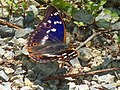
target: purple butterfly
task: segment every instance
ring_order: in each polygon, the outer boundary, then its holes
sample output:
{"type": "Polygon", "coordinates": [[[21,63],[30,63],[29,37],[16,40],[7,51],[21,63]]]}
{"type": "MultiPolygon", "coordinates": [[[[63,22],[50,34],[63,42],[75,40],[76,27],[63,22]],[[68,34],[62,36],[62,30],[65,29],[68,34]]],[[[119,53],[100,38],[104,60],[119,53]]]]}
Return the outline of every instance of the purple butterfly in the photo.
{"type": "Polygon", "coordinates": [[[44,18],[42,21],[33,32],[31,32],[29,36],[27,45],[28,51],[30,54],[30,58],[31,58],[35,61],[37,61],[43,63],[53,61],[68,61],[76,57],[77,57],[77,52],[75,50],[68,48],[69,47],[65,44],[66,42],[66,32],[64,23],[60,15],[60,14],[54,6],[50,5],[48,8],[44,18]]]}

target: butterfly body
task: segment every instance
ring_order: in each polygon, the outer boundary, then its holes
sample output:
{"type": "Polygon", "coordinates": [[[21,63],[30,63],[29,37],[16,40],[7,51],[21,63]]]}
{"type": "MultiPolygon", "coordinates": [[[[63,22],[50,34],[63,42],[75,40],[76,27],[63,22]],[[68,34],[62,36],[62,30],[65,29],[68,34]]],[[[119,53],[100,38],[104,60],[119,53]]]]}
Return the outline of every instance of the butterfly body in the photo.
{"type": "Polygon", "coordinates": [[[64,24],[60,15],[56,8],[53,6],[49,6],[51,7],[48,7],[47,13],[45,15],[44,19],[42,21],[33,32],[31,32],[30,36],[29,34],[28,43],[28,52],[30,53],[30,57],[34,60],[39,62],[43,62],[43,63],[45,62],[61,60],[68,61],[70,59],[72,59],[76,57],[77,55],[76,51],[71,49],[66,49],[68,48],[66,44],[65,45],[66,39],[65,41],[66,36],[66,32],[64,24]]]}

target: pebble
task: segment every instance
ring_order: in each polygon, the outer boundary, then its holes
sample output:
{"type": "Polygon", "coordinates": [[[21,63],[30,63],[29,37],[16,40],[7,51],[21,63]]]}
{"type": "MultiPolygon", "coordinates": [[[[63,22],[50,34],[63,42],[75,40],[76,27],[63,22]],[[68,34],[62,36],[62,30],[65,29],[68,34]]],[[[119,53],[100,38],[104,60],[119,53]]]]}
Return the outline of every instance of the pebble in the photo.
{"type": "Polygon", "coordinates": [[[4,60],[0,58],[0,66],[4,61],[4,60]]]}
{"type": "Polygon", "coordinates": [[[0,78],[5,81],[8,81],[9,79],[9,78],[2,69],[0,72],[0,78]]]}
{"type": "Polygon", "coordinates": [[[6,54],[5,52],[4,57],[8,59],[9,60],[10,59],[14,59],[15,53],[14,55],[13,51],[6,51],[6,54]]]}
{"type": "Polygon", "coordinates": [[[5,72],[6,74],[10,74],[14,73],[14,70],[11,68],[4,67],[5,72]]]}
{"type": "Polygon", "coordinates": [[[15,72],[15,74],[22,74],[26,72],[26,71],[21,68],[23,67],[18,67],[15,72]]]}
{"type": "Polygon", "coordinates": [[[19,43],[21,46],[26,45],[27,41],[28,40],[21,38],[19,38],[17,39],[19,43]]]}
{"type": "Polygon", "coordinates": [[[98,77],[99,82],[103,82],[107,83],[114,82],[114,80],[115,76],[108,74],[104,75],[98,77]]]}
{"type": "Polygon", "coordinates": [[[31,87],[27,86],[23,86],[20,90],[33,90],[31,87]]]}
{"type": "Polygon", "coordinates": [[[106,84],[102,83],[102,86],[108,90],[115,90],[115,86],[111,84],[106,84]]]}
{"type": "Polygon", "coordinates": [[[11,79],[12,83],[12,86],[17,88],[20,87],[24,86],[24,81],[23,80],[24,76],[22,75],[15,75],[17,76],[13,76],[11,79]]]}
{"type": "Polygon", "coordinates": [[[84,48],[79,49],[79,51],[78,51],[80,55],[79,56],[80,59],[84,61],[89,61],[92,57],[92,56],[91,52],[89,48],[84,47],[84,48]]]}
{"type": "Polygon", "coordinates": [[[75,90],[89,90],[89,86],[84,84],[82,85],[83,84],[79,85],[76,85],[75,90]]]}
{"type": "Polygon", "coordinates": [[[2,82],[2,84],[0,84],[0,90],[12,90],[11,87],[11,83],[9,82],[2,82]]]}
{"type": "Polygon", "coordinates": [[[4,55],[5,51],[5,50],[0,47],[0,56],[4,55]]]}

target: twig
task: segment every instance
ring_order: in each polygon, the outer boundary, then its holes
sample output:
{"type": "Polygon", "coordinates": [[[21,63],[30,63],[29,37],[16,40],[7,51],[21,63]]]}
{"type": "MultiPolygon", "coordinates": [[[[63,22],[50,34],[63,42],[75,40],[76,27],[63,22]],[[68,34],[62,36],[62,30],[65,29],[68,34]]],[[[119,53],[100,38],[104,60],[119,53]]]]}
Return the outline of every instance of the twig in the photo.
{"type": "Polygon", "coordinates": [[[95,33],[93,34],[86,40],[75,49],[77,50],[79,49],[86,44],[88,42],[94,38],[97,34],[98,33],[95,33]]]}
{"type": "Polygon", "coordinates": [[[100,35],[102,34],[111,32],[116,31],[120,31],[120,29],[112,29],[110,30],[103,30],[98,32],[94,32],[90,37],[77,47],[76,50],[80,49],[80,48],[86,44],[88,42],[94,38],[95,36],[100,35]]]}
{"type": "Polygon", "coordinates": [[[111,69],[106,69],[94,71],[84,73],[70,74],[60,75],[48,77],[44,79],[45,81],[50,80],[58,80],[65,79],[67,77],[71,77],[75,78],[76,76],[76,78],[80,76],[94,75],[99,73],[108,72],[116,70],[120,70],[120,68],[109,68],[111,69]]]}
{"type": "Polygon", "coordinates": [[[4,21],[0,19],[0,23],[6,25],[8,25],[10,27],[17,28],[15,29],[21,30],[23,29],[19,27],[14,24],[7,22],[4,21]]]}

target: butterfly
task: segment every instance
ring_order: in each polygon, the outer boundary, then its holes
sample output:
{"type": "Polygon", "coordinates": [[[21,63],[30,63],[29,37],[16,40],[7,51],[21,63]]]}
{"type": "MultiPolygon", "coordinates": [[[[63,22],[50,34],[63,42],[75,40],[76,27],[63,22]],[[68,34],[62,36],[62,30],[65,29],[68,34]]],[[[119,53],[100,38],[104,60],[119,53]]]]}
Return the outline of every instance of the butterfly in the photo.
{"type": "Polygon", "coordinates": [[[61,17],[60,12],[58,12],[58,11],[54,6],[50,5],[47,10],[45,15],[42,21],[41,21],[33,32],[31,32],[28,38],[27,48],[29,53],[30,53],[30,58],[41,63],[43,63],[53,61],[68,61],[72,59],[77,57],[77,53],[76,50],[74,50],[70,48],[69,49],[67,45],[66,44],[66,31],[64,23],[61,17]]]}

